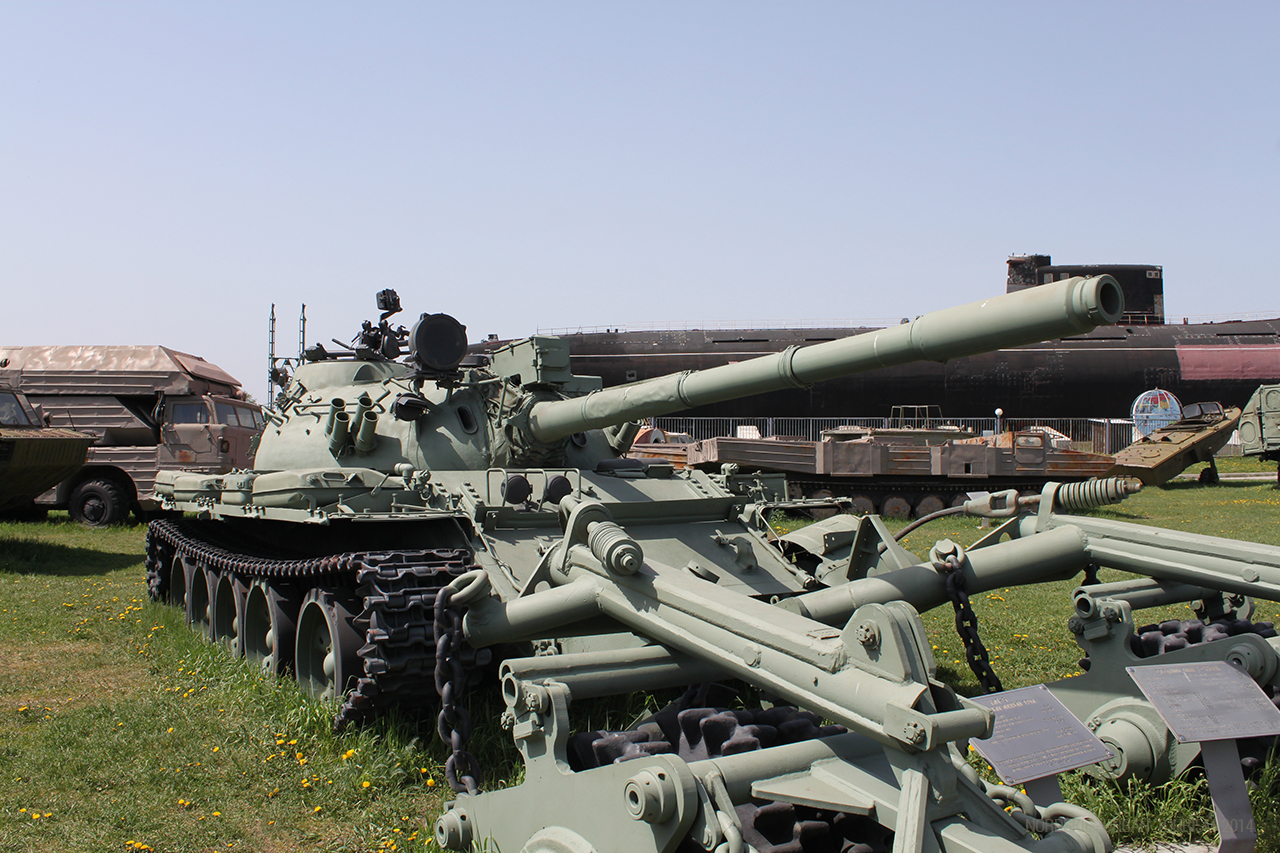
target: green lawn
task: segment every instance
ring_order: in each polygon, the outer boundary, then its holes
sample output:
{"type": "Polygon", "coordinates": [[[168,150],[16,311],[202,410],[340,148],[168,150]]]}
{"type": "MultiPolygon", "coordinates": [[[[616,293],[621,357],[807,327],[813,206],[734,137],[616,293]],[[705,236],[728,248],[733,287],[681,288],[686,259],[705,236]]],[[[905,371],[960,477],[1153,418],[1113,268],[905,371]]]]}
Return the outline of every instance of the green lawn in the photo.
{"type": "Polygon", "coordinates": [[[433,742],[430,726],[395,718],[336,738],[329,730],[334,708],[304,699],[293,684],[265,677],[200,640],[184,626],[178,611],[147,602],[142,561],[144,527],[90,530],[57,518],[47,523],[0,524],[0,810],[0,850],[331,851],[419,850],[427,847],[422,819],[438,811],[442,800],[441,749],[433,742]]]}
{"type": "MultiPolygon", "coordinates": [[[[421,850],[430,846],[428,827],[446,798],[441,767],[445,752],[434,738],[433,708],[416,719],[409,712],[336,737],[329,729],[333,708],[304,699],[294,685],[258,673],[193,636],[175,610],[148,603],[143,580],[143,527],[88,530],[56,516],[43,523],[0,523],[0,851],[421,850]]],[[[1008,688],[1059,678],[1074,672],[1080,653],[1065,628],[1074,581],[984,594],[973,601],[993,663],[1008,688]]],[[[1269,483],[1226,484],[1208,488],[1182,483],[1144,492],[1105,514],[1124,520],[1279,544],[1280,493],[1269,483]]],[[[1117,840],[1152,838],[1205,839],[1214,824],[1202,786],[1182,780],[1162,791],[1121,791],[1071,778],[1067,791],[1107,819],[1117,840]]],[[[943,677],[970,694],[977,684],[963,663],[948,606],[925,615],[943,677]]],[[[504,733],[493,726],[477,736],[483,763],[507,783],[518,781],[517,761],[504,733]]],[[[910,534],[905,545],[920,554],[939,537],[969,543],[981,535],[977,520],[947,519],[910,534]]],[[[574,710],[593,719],[583,727],[625,726],[638,709],[624,703],[583,703],[574,710]]],[[[1278,850],[1275,816],[1260,815],[1264,850],[1278,850]]],[[[491,697],[475,707],[477,721],[496,717],[496,703],[491,697]]],[[[1280,607],[1264,602],[1258,619],[1280,619],[1280,607]]],[[[1269,797],[1280,797],[1273,771],[1269,797]]]]}

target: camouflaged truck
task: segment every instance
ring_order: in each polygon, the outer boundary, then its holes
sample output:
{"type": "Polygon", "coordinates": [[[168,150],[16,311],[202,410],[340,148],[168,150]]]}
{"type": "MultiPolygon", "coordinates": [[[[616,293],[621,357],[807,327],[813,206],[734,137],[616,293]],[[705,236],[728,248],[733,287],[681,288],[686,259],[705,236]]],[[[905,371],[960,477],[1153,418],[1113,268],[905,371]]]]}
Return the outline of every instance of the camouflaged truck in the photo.
{"type": "Polygon", "coordinates": [[[157,471],[163,468],[216,474],[251,465],[253,443],[265,424],[260,406],[247,401],[238,380],[204,359],[161,346],[0,346],[0,383],[22,392],[49,417],[51,426],[91,433],[95,438],[84,465],[36,499],[36,508],[68,510],[72,517],[93,527],[122,522],[132,510],[141,517],[159,509],[151,495],[157,471]]]}

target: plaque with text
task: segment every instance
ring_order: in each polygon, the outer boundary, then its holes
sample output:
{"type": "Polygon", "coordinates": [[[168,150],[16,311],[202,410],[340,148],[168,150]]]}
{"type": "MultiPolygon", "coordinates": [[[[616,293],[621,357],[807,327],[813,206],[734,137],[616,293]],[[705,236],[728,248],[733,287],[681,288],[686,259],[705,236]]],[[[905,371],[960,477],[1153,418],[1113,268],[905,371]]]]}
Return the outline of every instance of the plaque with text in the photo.
{"type": "Polygon", "coordinates": [[[994,732],[991,738],[984,740],[974,738],[969,741],[979,754],[989,762],[1001,779],[1010,784],[1021,784],[1029,780],[1048,777],[1110,758],[1113,754],[1043,684],[977,697],[971,699],[996,713],[994,732]]]}
{"type": "Polygon", "coordinates": [[[1247,673],[1224,661],[1126,667],[1127,671],[1180,743],[1222,740],[1280,734],[1280,711],[1247,673]]]}

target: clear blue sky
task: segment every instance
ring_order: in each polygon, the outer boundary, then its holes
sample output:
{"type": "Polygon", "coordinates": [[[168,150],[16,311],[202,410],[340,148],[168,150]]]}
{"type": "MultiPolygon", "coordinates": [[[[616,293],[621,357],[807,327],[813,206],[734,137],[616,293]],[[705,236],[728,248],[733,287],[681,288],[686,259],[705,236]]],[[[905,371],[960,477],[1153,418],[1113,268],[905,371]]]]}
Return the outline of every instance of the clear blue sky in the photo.
{"type": "Polygon", "coordinates": [[[374,291],[396,287],[409,315],[446,310],[467,325],[472,338],[520,335],[551,327],[815,318],[896,318],[1003,292],[1007,255],[1046,252],[1059,262],[1163,264],[1170,316],[1280,312],[1274,269],[1280,238],[1280,3],[395,3],[0,2],[0,8],[0,341],[7,343],[159,343],[208,357],[264,396],[268,306],[277,303],[282,353],[295,353],[298,303],[307,302],[310,340],[348,339],[374,310],[374,291]]]}

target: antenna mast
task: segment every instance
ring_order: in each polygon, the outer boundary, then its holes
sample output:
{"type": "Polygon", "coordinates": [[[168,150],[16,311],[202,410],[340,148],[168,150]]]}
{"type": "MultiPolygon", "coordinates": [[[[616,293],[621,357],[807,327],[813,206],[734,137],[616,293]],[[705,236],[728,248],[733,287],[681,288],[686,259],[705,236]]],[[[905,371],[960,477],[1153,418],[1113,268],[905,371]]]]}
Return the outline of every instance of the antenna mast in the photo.
{"type": "Polygon", "coordinates": [[[272,302],[270,313],[269,324],[268,388],[267,408],[275,411],[277,395],[274,388],[282,392],[287,388],[290,378],[290,371],[304,362],[306,324],[305,303],[302,305],[299,320],[299,334],[298,353],[296,357],[276,357],[276,325],[275,306],[272,302]]]}

